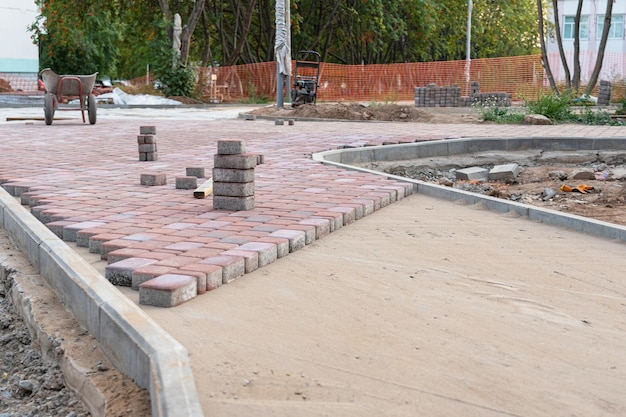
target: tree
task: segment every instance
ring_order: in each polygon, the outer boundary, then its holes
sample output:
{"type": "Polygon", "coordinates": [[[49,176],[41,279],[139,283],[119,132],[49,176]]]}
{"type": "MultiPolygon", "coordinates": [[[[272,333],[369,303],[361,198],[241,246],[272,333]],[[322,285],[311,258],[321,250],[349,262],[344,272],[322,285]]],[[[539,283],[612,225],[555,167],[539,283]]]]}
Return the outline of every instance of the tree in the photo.
{"type": "Polygon", "coordinates": [[[538,19],[540,40],[542,59],[542,63],[547,75],[550,85],[554,92],[558,93],[558,88],[555,82],[550,66],[548,59],[545,38],[544,22],[544,18],[543,5],[541,0],[537,0],[538,19]]]}
{"type": "Polygon", "coordinates": [[[589,95],[595,86],[602,68],[604,57],[605,50],[611,24],[612,14],[613,0],[608,0],[604,17],[603,33],[602,33],[595,65],[585,91],[586,94],[589,95]]]}
{"type": "Polygon", "coordinates": [[[97,72],[106,75],[114,75],[119,52],[118,43],[120,36],[119,28],[116,17],[118,11],[115,3],[106,2],[97,0],[87,0],[79,2],[68,0],[38,0],[37,4],[42,12],[31,26],[32,38],[40,46],[40,68],[50,67],[56,72],[62,74],[87,74],[97,72]]]}

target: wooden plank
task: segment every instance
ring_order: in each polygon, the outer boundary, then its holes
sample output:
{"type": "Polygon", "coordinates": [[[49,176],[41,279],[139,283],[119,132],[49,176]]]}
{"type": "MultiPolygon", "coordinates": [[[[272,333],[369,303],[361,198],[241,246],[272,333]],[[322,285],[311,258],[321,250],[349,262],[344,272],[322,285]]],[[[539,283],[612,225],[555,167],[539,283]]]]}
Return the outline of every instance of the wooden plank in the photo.
{"type": "Polygon", "coordinates": [[[212,178],[210,178],[197,188],[196,189],[193,194],[195,198],[199,199],[203,199],[205,198],[212,193],[213,187],[213,183],[212,178]]]}

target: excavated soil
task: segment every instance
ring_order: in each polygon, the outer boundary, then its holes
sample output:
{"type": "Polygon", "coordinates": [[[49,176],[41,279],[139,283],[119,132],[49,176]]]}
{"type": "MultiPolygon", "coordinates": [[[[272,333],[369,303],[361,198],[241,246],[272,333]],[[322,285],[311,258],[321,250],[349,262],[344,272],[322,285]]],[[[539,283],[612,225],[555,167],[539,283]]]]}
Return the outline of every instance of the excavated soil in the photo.
{"type": "Polygon", "coordinates": [[[360,121],[416,122],[445,124],[450,123],[479,123],[480,119],[471,107],[466,109],[458,108],[440,109],[436,112],[428,111],[409,105],[388,104],[344,103],[325,103],[314,105],[302,105],[294,108],[286,106],[282,109],[277,109],[274,105],[254,110],[250,113],[259,116],[269,116],[287,118],[303,118],[360,121]]]}
{"type": "Polygon", "coordinates": [[[112,366],[95,340],[62,305],[52,290],[43,281],[9,237],[4,229],[0,230],[0,417],[26,416],[41,417],[47,416],[82,417],[104,414],[108,417],[151,416],[150,393],[142,389],[112,366]],[[92,404],[93,415],[75,391],[91,392],[85,399],[92,404]],[[15,292],[23,293],[21,302],[27,306],[18,311],[14,304],[16,298],[12,296],[15,292]],[[73,369],[71,381],[65,379],[63,369],[73,369]],[[25,308],[35,320],[24,321],[22,315],[25,308]],[[94,395],[92,387],[96,387],[100,394],[94,395]],[[27,325],[27,321],[36,323],[36,327],[27,325]]]}

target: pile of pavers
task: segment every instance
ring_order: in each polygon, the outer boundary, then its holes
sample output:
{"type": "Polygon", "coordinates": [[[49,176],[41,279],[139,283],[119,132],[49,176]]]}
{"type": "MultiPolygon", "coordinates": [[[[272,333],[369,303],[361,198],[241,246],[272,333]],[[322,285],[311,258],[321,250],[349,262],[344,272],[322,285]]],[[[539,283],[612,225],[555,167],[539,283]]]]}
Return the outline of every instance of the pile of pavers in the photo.
{"type": "Polygon", "coordinates": [[[415,107],[467,107],[476,104],[484,105],[511,106],[512,96],[510,93],[502,92],[490,92],[480,93],[480,86],[478,82],[472,82],[471,87],[470,96],[461,96],[461,90],[456,84],[446,87],[437,87],[436,83],[431,83],[424,87],[415,87],[415,107]]]}

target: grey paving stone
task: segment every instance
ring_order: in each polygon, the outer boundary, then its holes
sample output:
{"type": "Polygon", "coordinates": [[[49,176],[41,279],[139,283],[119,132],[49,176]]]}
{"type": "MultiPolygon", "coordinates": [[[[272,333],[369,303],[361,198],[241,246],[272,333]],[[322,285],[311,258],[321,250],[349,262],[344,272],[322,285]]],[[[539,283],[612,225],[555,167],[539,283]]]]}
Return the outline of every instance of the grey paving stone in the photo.
{"type": "Polygon", "coordinates": [[[479,180],[484,181],[489,178],[489,170],[479,167],[469,167],[462,169],[456,171],[456,178],[459,180],[479,180]]]}

